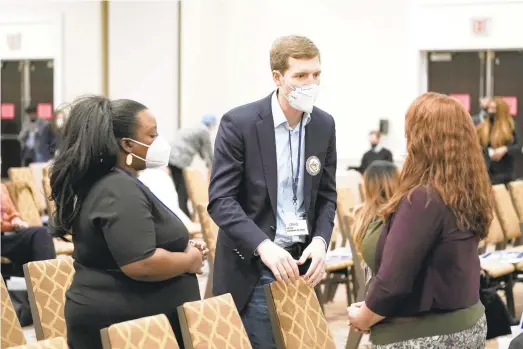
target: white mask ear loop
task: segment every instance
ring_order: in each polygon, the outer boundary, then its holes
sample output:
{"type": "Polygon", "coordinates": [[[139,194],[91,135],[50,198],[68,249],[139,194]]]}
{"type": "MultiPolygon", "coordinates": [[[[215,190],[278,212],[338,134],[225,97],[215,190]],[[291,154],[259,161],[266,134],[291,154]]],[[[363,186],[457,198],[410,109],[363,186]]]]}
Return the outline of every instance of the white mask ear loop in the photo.
{"type": "MultiPolygon", "coordinates": [[[[126,138],[129,140],[135,143],[143,146],[147,148],[151,147],[150,146],[143,143],[130,138],[126,138]]],[[[147,160],[131,152],[129,154],[134,157],[139,159],[145,162],[147,160]]]]}

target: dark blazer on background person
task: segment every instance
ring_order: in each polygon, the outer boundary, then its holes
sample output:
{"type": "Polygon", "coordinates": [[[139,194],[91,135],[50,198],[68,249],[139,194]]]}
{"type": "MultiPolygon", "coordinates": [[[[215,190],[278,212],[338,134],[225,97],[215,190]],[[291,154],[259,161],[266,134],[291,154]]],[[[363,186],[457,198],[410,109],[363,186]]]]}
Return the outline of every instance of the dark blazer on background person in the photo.
{"type": "MultiPolygon", "coordinates": [[[[214,268],[213,295],[231,293],[239,311],[243,309],[260,277],[261,263],[255,252],[260,243],[267,239],[274,240],[276,232],[277,180],[277,165],[274,123],[271,107],[271,95],[261,100],[233,109],[222,117],[215,143],[215,150],[209,190],[209,213],[219,227],[214,268]]],[[[306,244],[309,244],[313,237],[322,237],[328,245],[331,237],[336,207],[336,186],[335,182],[337,159],[336,146],[335,123],[332,116],[318,108],[314,107],[311,116],[311,121],[306,125],[305,142],[305,162],[312,156],[318,157],[321,165],[319,173],[313,176],[307,172],[305,163],[300,170],[300,176],[304,175],[304,201],[309,233],[306,244]]]]}

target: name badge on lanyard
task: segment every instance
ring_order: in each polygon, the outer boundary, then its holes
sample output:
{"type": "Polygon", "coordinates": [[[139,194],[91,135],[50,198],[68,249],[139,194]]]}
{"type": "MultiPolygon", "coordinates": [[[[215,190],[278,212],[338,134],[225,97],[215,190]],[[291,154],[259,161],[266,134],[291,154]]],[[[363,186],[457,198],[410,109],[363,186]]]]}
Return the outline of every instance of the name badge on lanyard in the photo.
{"type": "Polygon", "coordinates": [[[300,122],[297,165],[296,174],[294,176],[294,170],[292,156],[292,148],[291,133],[289,130],[289,146],[291,162],[292,187],[293,197],[294,212],[285,215],[285,225],[286,233],[290,236],[301,236],[308,235],[308,230],[307,221],[305,217],[298,216],[297,211],[297,196],[299,177],[300,172],[301,154],[302,131],[303,127],[303,116],[300,122]]]}

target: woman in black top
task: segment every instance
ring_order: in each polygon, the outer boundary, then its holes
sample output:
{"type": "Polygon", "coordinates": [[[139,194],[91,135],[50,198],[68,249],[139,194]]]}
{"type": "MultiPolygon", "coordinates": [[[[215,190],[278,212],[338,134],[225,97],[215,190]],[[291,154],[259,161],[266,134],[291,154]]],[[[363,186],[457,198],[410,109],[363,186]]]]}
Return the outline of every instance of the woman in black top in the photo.
{"type": "Polygon", "coordinates": [[[484,151],[487,167],[492,184],[506,184],[514,179],[515,175],[515,155],[522,152],[522,145],[519,144],[515,130],[514,119],[510,116],[508,106],[502,98],[497,97],[489,102],[488,109],[488,117],[483,123],[478,126],[478,134],[481,145],[484,151]]]}
{"type": "Polygon", "coordinates": [[[69,346],[73,349],[93,349],[102,348],[99,330],[115,323],[162,313],[167,315],[182,349],[183,345],[176,309],[182,303],[201,299],[195,273],[201,273],[201,267],[208,251],[204,243],[189,243],[188,231],[179,219],[165,206],[137,178],[137,172],[146,168],[166,165],[170,154],[170,144],[157,134],[156,120],[142,104],[129,100],[111,101],[104,97],[89,97],[77,101],[73,106],[64,132],[60,151],[51,169],[52,197],[56,204],[55,230],[58,235],[72,230],[74,245],[75,273],[72,284],[66,295],[65,313],[69,346]]]}

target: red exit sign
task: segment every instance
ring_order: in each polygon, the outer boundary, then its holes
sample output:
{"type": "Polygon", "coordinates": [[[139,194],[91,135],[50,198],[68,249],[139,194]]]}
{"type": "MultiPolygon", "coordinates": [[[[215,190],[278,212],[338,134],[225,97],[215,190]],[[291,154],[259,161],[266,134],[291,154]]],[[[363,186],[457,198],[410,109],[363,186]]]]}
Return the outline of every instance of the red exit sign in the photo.
{"type": "Polygon", "coordinates": [[[485,36],[489,34],[490,28],[491,19],[489,18],[475,18],[473,19],[472,20],[472,33],[477,36],[485,36]]]}

